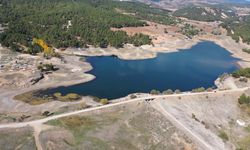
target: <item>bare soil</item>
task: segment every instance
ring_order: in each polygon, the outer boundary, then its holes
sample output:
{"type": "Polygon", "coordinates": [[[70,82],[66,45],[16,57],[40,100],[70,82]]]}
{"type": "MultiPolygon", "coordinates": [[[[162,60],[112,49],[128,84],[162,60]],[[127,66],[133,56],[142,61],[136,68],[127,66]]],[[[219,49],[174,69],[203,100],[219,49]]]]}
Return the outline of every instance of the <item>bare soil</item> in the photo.
{"type": "Polygon", "coordinates": [[[162,115],[146,103],[142,102],[117,107],[113,109],[111,108],[104,111],[99,111],[79,116],[73,116],[49,122],[49,124],[57,126],[56,129],[45,131],[40,135],[43,147],[47,149],[51,148],[56,149],[60,148],[65,149],[129,149],[178,149],[196,149],[196,147],[189,138],[177,129],[162,115]],[[60,138],[50,136],[58,133],[60,133],[60,138]]]}

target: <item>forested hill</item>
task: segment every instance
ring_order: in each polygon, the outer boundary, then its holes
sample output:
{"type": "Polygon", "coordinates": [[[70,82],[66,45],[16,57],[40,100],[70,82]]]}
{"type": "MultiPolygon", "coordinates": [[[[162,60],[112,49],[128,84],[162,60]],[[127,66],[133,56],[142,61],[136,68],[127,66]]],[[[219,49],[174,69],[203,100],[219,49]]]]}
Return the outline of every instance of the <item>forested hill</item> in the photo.
{"type": "Polygon", "coordinates": [[[223,21],[235,18],[235,14],[231,9],[224,7],[220,5],[213,5],[201,6],[189,5],[191,6],[184,7],[174,12],[174,15],[178,17],[184,17],[192,20],[205,21],[209,21],[207,22],[214,21],[223,21]]]}
{"type": "Polygon", "coordinates": [[[106,47],[110,45],[118,48],[123,46],[126,43],[131,43],[137,46],[151,43],[149,36],[141,34],[137,34],[130,38],[124,31],[111,31],[110,28],[113,27],[119,28],[124,27],[130,27],[143,26],[147,25],[145,21],[140,21],[143,19],[170,24],[174,24],[174,19],[168,16],[168,12],[163,10],[155,9],[141,3],[123,2],[116,2],[109,0],[0,0],[0,23],[6,26],[7,28],[0,36],[0,41],[2,45],[9,47],[13,49],[22,51],[27,46],[31,52],[33,47],[32,42],[32,38],[37,38],[42,39],[51,46],[59,48],[64,47],[81,47],[89,45],[93,45],[99,47],[106,47]],[[135,15],[127,15],[120,13],[117,9],[130,12],[128,13],[135,13],[135,15]]]}

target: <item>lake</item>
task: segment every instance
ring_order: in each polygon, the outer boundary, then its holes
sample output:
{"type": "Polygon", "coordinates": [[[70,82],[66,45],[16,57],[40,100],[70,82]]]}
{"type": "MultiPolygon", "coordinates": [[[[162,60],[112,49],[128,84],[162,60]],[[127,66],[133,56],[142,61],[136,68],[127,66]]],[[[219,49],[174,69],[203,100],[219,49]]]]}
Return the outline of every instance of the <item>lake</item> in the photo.
{"type": "Polygon", "coordinates": [[[222,73],[230,73],[238,69],[236,63],[239,59],[234,58],[228,51],[212,42],[204,41],[187,50],[183,50],[179,52],[169,53],[160,53],[157,58],[142,60],[133,60],[129,61],[120,59],[115,57],[88,57],[87,60],[92,65],[94,69],[88,72],[96,76],[96,79],[86,83],[65,87],[60,87],[47,90],[41,93],[52,94],[56,92],[61,92],[62,94],[73,93],[77,93],[81,95],[92,95],[97,97],[110,99],[122,97],[132,93],[141,92],[150,92],[153,88],[161,91],[169,89],[179,89],[182,91],[186,91],[201,87],[209,88],[214,86],[214,82],[222,73]]]}

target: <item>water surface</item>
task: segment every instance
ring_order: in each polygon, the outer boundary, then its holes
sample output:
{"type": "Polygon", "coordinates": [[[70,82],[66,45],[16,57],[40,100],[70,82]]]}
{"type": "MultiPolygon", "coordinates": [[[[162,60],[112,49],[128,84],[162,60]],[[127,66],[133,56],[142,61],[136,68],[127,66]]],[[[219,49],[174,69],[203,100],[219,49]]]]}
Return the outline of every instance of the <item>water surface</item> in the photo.
{"type": "Polygon", "coordinates": [[[125,96],[131,93],[140,92],[150,92],[153,88],[162,91],[168,89],[179,89],[182,91],[192,90],[193,88],[202,87],[208,88],[214,86],[214,82],[218,76],[226,72],[229,73],[239,68],[235,64],[238,59],[232,57],[230,53],[223,48],[211,42],[201,42],[190,49],[172,53],[160,53],[157,58],[152,59],[127,61],[125,60],[121,60],[115,57],[88,57],[86,61],[90,62],[94,69],[89,72],[97,77],[96,79],[86,83],[65,87],[60,87],[48,90],[45,94],[51,94],[56,92],[60,92],[64,94],[71,92],[80,94],[81,95],[93,95],[99,97],[112,99],[113,98],[117,98],[125,96]]]}

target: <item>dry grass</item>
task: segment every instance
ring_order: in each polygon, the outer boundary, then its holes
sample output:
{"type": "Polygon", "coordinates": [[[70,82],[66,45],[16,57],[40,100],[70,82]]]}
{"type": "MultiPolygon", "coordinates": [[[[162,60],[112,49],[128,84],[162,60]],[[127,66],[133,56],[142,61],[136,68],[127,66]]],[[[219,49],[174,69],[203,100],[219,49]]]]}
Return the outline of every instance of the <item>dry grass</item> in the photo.
{"type": "Polygon", "coordinates": [[[28,92],[15,96],[14,99],[17,100],[33,105],[39,105],[45,103],[46,103],[52,100],[53,99],[49,97],[47,98],[37,97],[35,96],[35,92],[33,91],[29,92],[28,92]]]}
{"type": "Polygon", "coordinates": [[[0,132],[0,149],[3,150],[12,150],[16,149],[29,150],[36,150],[36,148],[35,141],[33,136],[32,129],[27,127],[23,128],[13,129],[1,129],[0,132]]]}
{"type": "Polygon", "coordinates": [[[245,150],[250,150],[250,135],[240,140],[239,143],[240,149],[245,150]]]}
{"type": "MultiPolygon", "coordinates": [[[[74,145],[71,145],[70,148],[77,149],[117,149],[124,150],[131,149],[129,150],[146,149],[181,149],[186,147],[186,145],[190,145],[191,149],[195,149],[191,141],[186,136],[181,133],[167,120],[159,113],[152,108],[149,107],[142,104],[130,104],[132,105],[120,106],[116,107],[118,108],[110,109],[110,108],[104,111],[98,112],[93,113],[82,116],[75,116],[62,118],[57,120],[49,121],[48,124],[55,126],[60,127],[61,131],[66,130],[70,132],[73,136],[74,145]]],[[[54,131],[50,130],[43,133],[44,143],[47,143],[46,139],[50,138],[54,131]]],[[[62,140],[60,141],[54,142],[54,144],[62,145],[62,140]]]]}
{"type": "Polygon", "coordinates": [[[53,101],[69,102],[81,100],[81,96],[77,94],[73,93],[70,93],[64,96],[62,94],[58,93],[56,93],[52,96],[45,95],[43,96],[36,96],[38,95],[38,91],[31,91],[15,96],[14,99],[17,100],[22,101],[31,105],[38,105],[53,101]]]}

